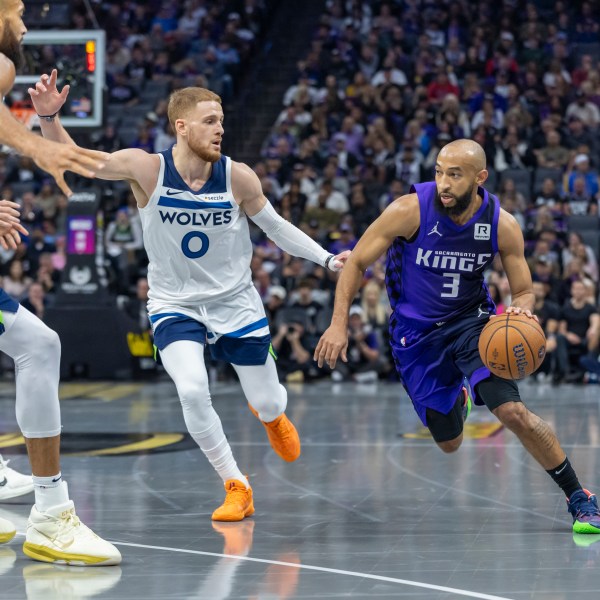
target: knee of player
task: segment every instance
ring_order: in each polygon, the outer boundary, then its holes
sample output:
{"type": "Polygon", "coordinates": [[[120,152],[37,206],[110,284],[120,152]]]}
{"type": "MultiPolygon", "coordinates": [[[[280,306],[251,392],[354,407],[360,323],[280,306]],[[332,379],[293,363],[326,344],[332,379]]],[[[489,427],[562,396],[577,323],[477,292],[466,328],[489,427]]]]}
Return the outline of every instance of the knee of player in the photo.
{"type": "Polygon", "coordinates": [[[48,327],[45,326],[35,333],[35,346],[39,354],[47,358],[52,355],[60,354],[61,348],[60,338],[56,332],[48,327]]]}
{"type": "Polygon", "coordinates": [[[509,429],[513,431],[525,430],[530,426],[529,421],[529,412],[521,402],[508,402],[501,405],[493,411],[496,417],[509,429]]]}
{"type": "Polygon", "coordinates": [[[282,385],[278,384],[275,386],[266,386],[259,389],[249,390],[247,399],[251,404],[269,409],[280,404],[282,402],[287,404],[287,391],[282,385]]]}
{"type": "Polygon", "coordinates": [[[437,442],[438,447],[445,453],[450,454],[456,452],[460,447],[462,443],[463,437],[461,434],[460,436],[454,439],[443,442],[437,442]]]}
{"type": "Polygon", "coordinates": [[[178,394],[181,402],[185,404],[208,403],[210,404],[210,395],[209,391],[208,380],[191,380],[186,382],[180,383],[177,386],[178,394]]]}

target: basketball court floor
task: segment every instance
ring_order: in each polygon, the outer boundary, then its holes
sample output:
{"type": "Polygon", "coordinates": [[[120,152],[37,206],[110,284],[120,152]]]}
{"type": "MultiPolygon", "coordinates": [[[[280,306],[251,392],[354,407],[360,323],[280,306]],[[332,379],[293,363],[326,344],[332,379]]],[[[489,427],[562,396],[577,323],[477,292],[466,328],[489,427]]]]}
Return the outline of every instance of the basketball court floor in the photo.
{"type": "MultiPolygon", "coordinates": [[[[0,546],[0,599],[75,599],[73,598],[251,600],[336,598],[449,600],[457,598],[562,600],[599,595],[600,536],[574,536],[563,495],[510,434],[500,428],[485,408],[475,407],[466,430],[467,438],[457,455],[443,455],[424,432],[398,384],[321,384],[289,386],[289,414],[300,430],[303,452],[297,463],[285,464],[272,452],[263,429],[247,409],[237,384],[216,384],[213,399],[242,470],[248,473],[255,492],[256,516],[236,524],[213,524],[209,518],[224,496],[220,481],[186,434],[174,386],[168,381],[147,383],[67,383],[61,387],[64,433],[63,469],[81,519],[119,547],[124,559],[120,567],[91,568],[61,567],[29,561],[20,550],[32,495],[0,504],[0,515],[16,522],[19,535],[9,544],[0,546]]],[[[560,388],[525,381],[520,388],[530,407],[555,427],[584,485],[600,492],[600,406],[597,386],[560,388]]],[[[27,470],[24,448],[14,420],[13,384],[0,383],[0,451],[16,469],[27,470]]]]}

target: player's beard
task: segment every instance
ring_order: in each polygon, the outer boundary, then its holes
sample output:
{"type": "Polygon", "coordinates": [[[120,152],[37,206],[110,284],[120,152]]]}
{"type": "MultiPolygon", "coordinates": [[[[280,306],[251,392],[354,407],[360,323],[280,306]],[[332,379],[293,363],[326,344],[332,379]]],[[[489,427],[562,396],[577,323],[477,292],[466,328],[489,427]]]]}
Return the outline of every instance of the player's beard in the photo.
{"type": "Polygon", "coordinates": [[[464,213],[469,207],[471,203],[473,191],[475,186],[473,185],[466,193],[459,196],[454,196],[455,204],[448,207],[443,204],[441,200],[440,193],[436,191],[435,204],[435,208],[440,213],[452,217],[457,217],[464,213]]]}
{"type": "Polygon", "coordinates": [[[221,152],[209,149],[205,146],[195,142],[196,141],[188,138],[188,146],[192,152],[202,160],[210,163],[214,163],[220,160],[221,156],[221,152]]]}
{"type": "Polygon", "coordinates": [[[8,59],[12,61],[17,71],[20,69],[23,64],[24,60],[22,49],[21,41],[17,38],[9,27],[5,25],[4,30],[0,39],[0,52],[5,55],[8,59]]]}

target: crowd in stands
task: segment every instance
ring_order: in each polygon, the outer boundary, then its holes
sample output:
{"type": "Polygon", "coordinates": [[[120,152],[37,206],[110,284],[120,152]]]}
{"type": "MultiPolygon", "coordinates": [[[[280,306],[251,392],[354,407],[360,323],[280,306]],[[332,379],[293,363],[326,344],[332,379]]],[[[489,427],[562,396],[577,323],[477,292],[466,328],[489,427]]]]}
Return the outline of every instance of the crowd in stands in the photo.
{"type": "MultiPolygon", "coordinates": [[[[478,141],[487,153],[489,177],[486,186],[523,228],[537,302],[536,309],[547,332],[549,354],[541,373],[556,382],[597,380],[600,321],[598,314],[598,217],[600,150],[600,25],[596,2],[523,1],[329,0],[303,56],[298,57],[297,73],[281,101],[281,110],[254,166],[267,197],[281,214],[333,253],[353,248],[361,234],[392,200],[408,192],[412,183],[432,179],[436,155],[447,142],[464,136],[478,141]]],[[[230,1],[158,1],[98,3],[97,18],[108,35],[108,118],[105,128],[94,137],[94,147],[109,151],[131,146],[159,152],[175,142],[165,116],[169,89],[196,84],[219,92],[226,106],[234,97],[245,67],[256,56],[257,40],[267,32],[266,5],[260,0],[230,1]]],[[[384,257],[367,272],[364,285],[351,311],[349,362],[332,373],[317,368],[311,355],[331,313],[335,277],[324,269],[286,255],[254,228],[255,254],[250,268],[271,322],[279,368],[289,382],[324,377],[365,381],[394,376],[387,340],[388,305],[384,285],[384,257]]],[[[55,289],[64,260],[64,199],[28,159],[3,156],[0,165],[3,198],[17,197],[23,205],[23,218],[33,235],[16,253],[1,251],[4,287],[39,311],[55,289]]],[[[139,314],[139,279],[144,277],[145,260],[134,199],[125,187],[112,186],[106,205],[110,216],[105,238],[113,292],[131,296],[135,314],[139,314]]],[[[508,284],[499,260],[486,276],[499,310],[511,303],[508,284]]],[[[75,27],[90,27],[85,10],[75,16],[75,27]]]]}
{"type": "MultiPolygon", "coordinates": [[[[526,254],[536,286],[537,305],[549,337],[549,356],[541,373],[557,381],[597,380],[600,325],[598,314],[598,217],[600,149],[600,24],[591,2],[426,2],[418,0],[373,2],[330,0],[304,56],[299,59],[297,77],[283,97],[281,112],[264,144],[261,160],[255,165],[267,196],[283,215],[334,252],[352,248],[367,226],[395,198],[409,191],[412,183],[432,179],[436,155],[447,142],[467,136],[479,142],[487,153],[489,177],[486,187],[498,196],[502,207],[517,219],[526,237],[526,254]]],[[[368,273],[350,323],[361,321],[374,336],[374,342],[361,344],[360,363],[382,376],[390,368],[389,353],[385,345],[386,321],[365,310],[365,299],[372,295],[383,314],[388,310],[380,263],[368,273]]],[[[254,277],[266,291],[270,282],[281,297],[281,286],[295,303],[299,291],[286,285],[285,264],[268,253],[261,261],[263,240],[258,243],[254,277]]],[[[510,290],[499,260],[486,276],[500,312],[510,301],[510,290]]],[[[332,282],[310,266],[303,276],[313,276],[313,294],[329,312],[332,282]]],[[[302,367],[304,352],[290,347],[284,350],[302,367]]],[[[307,355],[315,348],[313,336],[300,336],[307,355]]],[[[348,377],[342,371],[333,377],[348,377]]]]}

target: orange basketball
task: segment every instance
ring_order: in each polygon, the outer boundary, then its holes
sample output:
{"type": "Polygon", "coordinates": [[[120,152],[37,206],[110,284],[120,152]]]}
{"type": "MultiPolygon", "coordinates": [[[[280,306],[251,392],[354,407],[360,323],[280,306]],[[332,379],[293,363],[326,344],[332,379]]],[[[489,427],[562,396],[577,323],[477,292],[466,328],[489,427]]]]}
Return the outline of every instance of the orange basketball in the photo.
{"type": "Polygon", "coordinates": [[[502,314],[491,319],[483,329],[479,339],[479,353],[486,367],[494,374],[501,378],[517,380],[524,378],[536,371],[541,365],[544,359],[546,350],[546,340],[542,329],[538,322],[524,315],[502,314]]]}

